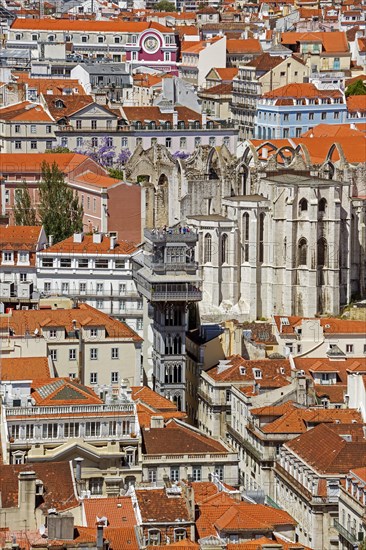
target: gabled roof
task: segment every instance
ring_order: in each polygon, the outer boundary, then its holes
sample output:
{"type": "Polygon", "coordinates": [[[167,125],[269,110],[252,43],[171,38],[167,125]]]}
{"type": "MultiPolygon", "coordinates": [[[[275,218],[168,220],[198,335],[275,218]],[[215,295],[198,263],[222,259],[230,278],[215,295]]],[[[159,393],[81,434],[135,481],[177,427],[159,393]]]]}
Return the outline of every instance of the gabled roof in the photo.
{"type": "Polygon", "coordinates": [[[215,366],[205,372],[209,377],[218,382],[227,382],[250,383],[256,381],[263,387],[281,387],[288,384],[285,377],[290,375],[290,365],[288,359],[274,359],[252,360],[247,360],[239,355],[233,355],[227,359],[228,363],[224,366],[215,366]],[[253,370],[261,370],[261,378],[256,379],[253,370]],[[284,374],[282,374],[281,369],[284,369],[284,374]]]}
{"type": "Polygon", "coordinates": [[[366,111],[366,95],[355,95],[353,96],[348,96],[347,101],[347,108],[349,112],[360,112],[365,113],[366,111]]]}
{"type": "MultiPolygon", "coordinates": [[[[325,334],[364,334],[365,330],[365,326],[364,321],[349,320],[334,318],[321,318],[319,319],[312,319],[316,322],[320,322],[325,334]]],[[[288,317],[274,315],[273,317],[276,325],[281,334],[295,334],[295,327],[301,327],[302,321],[313,320],[304,317],[294,316],[286,316],[288,317]],[[280,321],[285,318],[287,320],[286,324],[280,321]]],[[[350,142],[354,143],[355,139],[350,142]]]]}
{"type": "Polygon", "coordinates": [[[339,137],[343,138],[345,137],[347,138],[364,136],[363,132],[355,126],[354,128],[349,124],[320,124],[303,133],[301,137],[331,137],[338,139],[339,137]]]}
{"type": "MultiPolygon", "coordinates": [[[[137,121],[144,122],[156,121],[156,123],[168,121],[172,124],[173,122],[173,112],[168,112],[170,113],[160,111],[159,107],[155,106],[145,106],[141,107],[123,107],[122,110],[128,122],[132,123],[137,121]]],[[[186,107],[176,106],[175,110],[178,114],[178,121],[184,121],[186,124],[190,121],[201,121],[201,114],[186,107]]]]}
{"type": "Polygon", "coordinates": [[[132,393],[131,398],[137,402],[141,402],[150,406],[157,410],[164,411],[162,410],[173,411],[177,411],[176,406],[173,402],[161,395],[146,386],[131,386],[132,393]]]}
{"type": "Polygon", "coordinates": [[[4,107],[0,108],[0,120],[7,121],[32,122],[46,122],[50,123],[55,122],[54,121],[41,105],[36,103],[32,103],[29,101],[23,101],[23,102],[14,104],[4,107]]]}
{"type": "MultiPolygon", "coordinates": [[[[360,433],[359,428],[357,431],[357,425],[347,425],[327,424],[321,423],[313,429],[306,432],[285,445],[306,463],[311,466],[319,473],[340,474],[344,474],[348,472],[350,468],[366,466],[366,439],[359,440],[357,435],[354,441],[348,442],[338,434],[350,434],[352,437],[352,429],[356,433],[360,433]]],[[[361,433],[363,433],[361,425],[361,433]]]]}
{"type": "Polygon", "coordinates": [[[226,43],[227,54],[255,53],[259,53],[263,51],[259,40],[254,38],[250,38],[246,39],[228,39],[226,43]]]}
{"type": "Polygon", "coordinates": [[[333,32],[284,32],[281,36],[281,43],[287,45],[294,45],[301,42],[321,42],[325,52],[330,53],[344,53],[349,52],[348,42],[347,40],[346,33],[342,31],[335,31],[333,32]]]}
{"type": "Polygon", "coordinates": [[[102,404],[103,400],[98,397],[91,388],[89,388],[71,380],[57,378],[50,381],[49,383],[40,385],[33,384],[34,390],[32,394],[37,406],[51,406],[74,405],[83,405],[102,404]]]}
{"type": "Polygon", "coordinates": [[[341,90],[319,90],[314,84],[310,83],[291,83],[275,89],[264,94],[263,95],[264,98],[297,98],[342,98],[343,96],[341,90]]]}
{"type": "Polygon", "coordinates": [[[16,82],[27,84],[29,90],[37,89],[38,94],[46,94],[44,95],[52,94],[57,95],[62,94],[64,90],[67,90],[73,94],[83,94],[85,93],[83,88],[79,81],[75,79],[65,78],[35,78],[30,76],[29,73],[21,72],[12,73],[16,79],[16,82]]]}
{"type": "Polygon", "coordinates": [[[32,155],[21,153],[2,153],[0,156],[0,169],[1,173],[19,174],[26,173],[41,173],[43,161],[51,164],[55,162],[60,170],[66,175],[88,159],[87,156],[76,153],[33,153],[32,155]]]}
{"type": "Polygon", "coordinates": [[[231,67],[227,68],[215,68],[211,69],[214,70],[220,78],[224,81],[232,81],[233,78],[238,74],[238,70],[240,70],[236,67],[231,67]]]}
{"type": "Polygon", "coordinates": [[[1,361],[0,380],[5,381],[11,381],[26,380],[35,381],[39,379],[45,380],[50,378],[50,371],[47,357],[14,357],[12,358],[2,358],[1,361]]]}
{"type": "MultiPolygon", "coordinates": [[[[1,226],[0,237],[0,246],[1,250],[13,250],[32,251],[36,251],[41,236],[42,226],[17,226],[13,225],[11,226],[1,226]]],[[[0,167],[3,155],[3,153],[0,157],[0,167]]]]}
{"type": "Polygon", "coordinates": [[[72,96],[64,95],[43,95],[43,99],[47,105],[48,109],[56,121],[65,117],[69,117],[84,109],[86,107],[91,105],[95,103],[93,97],[89,95],[72,96]]]}

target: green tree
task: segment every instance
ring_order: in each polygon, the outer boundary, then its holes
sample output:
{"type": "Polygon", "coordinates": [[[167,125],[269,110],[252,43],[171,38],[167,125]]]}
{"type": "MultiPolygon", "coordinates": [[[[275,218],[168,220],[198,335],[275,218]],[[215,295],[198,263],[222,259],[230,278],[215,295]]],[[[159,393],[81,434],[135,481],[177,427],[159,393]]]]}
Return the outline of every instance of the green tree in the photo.
{"type": "Polygon", "coordinates": [[[40,194],[40,200],[39,215],[47,236],[52,235],[55,243],[67,238],[76,232],[82,231],[83,227],[83,209],[78,200],[77,194],[68,186],[62,173],[55,162],[51,165],[43,161],[42,168],[42,177],[39,190],[40,194]]]}
{"type": "Polygon", "coordinates": [[[21,187],[15,191],[14,212],[15,225],[33,226],[37,224],[37,218],[36,211],[32,203],[28,187],[25,181],[21,187]]]}
{"type": "Polygon", "coordinates": [[[57,146],[57,147],[51,149],[47,149],[46,148],[45,153],[53,153],[51,154],[60,153],[71,153],[72,151],[66,147],[61,146],[57,146]]]}
{"type": "Polygon", "coordinates": [[[155,5],[155,9],[156,11],[167,12],[174,12],[176,11],[176,7],[175,4],[167,0],[161,0],[155,5]]]}
{"type": "Polygon", "coordinates": [[[363,81],[361,79],[354,82],[348,86],[345,93],[346,97],[348,97],[354,95],[366,95],[366,87],[363,81]]]}

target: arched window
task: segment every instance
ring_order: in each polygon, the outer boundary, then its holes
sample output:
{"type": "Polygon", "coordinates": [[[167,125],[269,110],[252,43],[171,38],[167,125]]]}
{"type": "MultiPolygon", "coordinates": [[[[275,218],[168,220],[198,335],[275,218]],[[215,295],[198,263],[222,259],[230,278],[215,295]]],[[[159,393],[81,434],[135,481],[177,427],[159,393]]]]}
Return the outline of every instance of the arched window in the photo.
{"type": "Polygon", "coordinates": [[[320,238],[317,243],[317,263],[319,267],[324,266],[322,267],[326,267],[328,263],[328,247],[327,242],[325,238],[320,238]]]}
{"type": "Polygon", "coordinates": [[[248,263],[249,259],[249,213],[244,213],[243,216],[243,261],[248,263]]]}
{"type": "Polygon", "coordinates": [[[326,212],[327,202],[325,198],[321,198],[319,201],[318,206],[318,211],[321,212],[326,212]]]}
{"type": "Polygon", "coordinates": [[[204,238],[204,263],[208,263],[212,261],[212,239],[211,234],[207,233],[204,238]]]}
{"type": "Polygon", "coordinates": [[[264,260],[264,224],[265,214],[261,213],[259,217],[259,248],[258,253],[259,261],[261,264],[264,260]]]}
{"type": "Polygon", "coordinates": [[[298,242],[297,257],[297,266],[302,266],[307,264],[307,242],[305,238],[301,238],[298,242]]]}
{"type": "Polygon", "coordinates": [[[228,236],[227,234],[223,234],[221,240],[221,264],[226,263],[228,263],[228,236]]]}
{"type": "Polygon", "coordinates": [[[299,212],[304,212],[308,210],[308,201],[304,198],[302,198],[299,202],[299,212]]]}
{"type": "Polygon", "coordinates": [[[283,244],[284,262],[286,266],[287,256],[287,239],[285,236],[283,244]]]}

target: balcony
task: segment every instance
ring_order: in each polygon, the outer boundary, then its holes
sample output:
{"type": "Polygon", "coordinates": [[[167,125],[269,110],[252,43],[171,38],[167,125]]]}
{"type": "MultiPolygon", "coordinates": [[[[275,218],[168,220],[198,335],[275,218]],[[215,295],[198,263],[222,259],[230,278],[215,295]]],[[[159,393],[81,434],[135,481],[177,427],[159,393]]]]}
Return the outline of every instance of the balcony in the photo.
{"type": "Polygon", "coordinates": [[[106,404],[98,405],[80,405],[58,406],[23,407],[6,407],[5,412],[7,418],[21,416],[42,416],[68,414],[86,414],[95,413],[97,417],[99,413],[134,413],[135,409],[134,403],[128,403],[122,404],[120,403],[115,405],[106,404]]]}
{"type": "Polygon", "coordinates": [[[232,426],[228,424],[227,426],[227,430],[230,435],[237,441],[253,456],[258,460],[256,461],[261,461],[262,459],[262,455],[260,451],[254,447],[251,443],[235,430],[232,426]]]}
{"type": "Polygon", "coordinates": [[[338,520],[334,519],[334,527],[343,538],[356,547],[358,547],[359,543],[363,541],[364,537],[362,532],[357,533],[360,537],[358,540],[355,530],[348,531],[347,529],[340,524],[338,520]]]}
{"type": "Polygon", "coordinates": [[[313,497],[310,491],[308,490],[298,481],[286,470],[277,462],[275,465],[275,473],[279,475],[282,479],[292,487],[310,503],[313,501],[313,497]]]}
{"type": "Polygon", "coordinates": [[[150,256],[144,255],[144,264],[149,267],[155,272],[157,273],[182,272],[186,272],[190,273],[195,274],[198,269],[198,262],[176,262],[172,263],[164,262],[160,262],[154,261],[154,259],[150,256]]]}
{"type": "MultiPolygon", "coordinates": [[[[202,291],[192,284],[187,282],[168,283],[157,283],[151,282],[144,277],[138,272],[135,275],[135,281],[139,292],[151,302],[157,302],[182,301],[189,302],[202,300],[202,291]]],[[[189,275],[185,275],[185,277],[189,277],[189,275]]]]}
{"type": "Polygon", "coordinates": [[[197,233],[191,230],[185,233],[180,233],[177,228],[168,228],[166,231],[154,229],[144,229],[144,237],[154,243],[180,242],[196,243],[198,239],[197,233]]]}
{"type": "Polygon", "coordinates": [[[215,404],[212,398],[205,392],[201,389],[199,388],[197,391],[197,395],[203,400],[208,403],[212,406],[215,404]]]}

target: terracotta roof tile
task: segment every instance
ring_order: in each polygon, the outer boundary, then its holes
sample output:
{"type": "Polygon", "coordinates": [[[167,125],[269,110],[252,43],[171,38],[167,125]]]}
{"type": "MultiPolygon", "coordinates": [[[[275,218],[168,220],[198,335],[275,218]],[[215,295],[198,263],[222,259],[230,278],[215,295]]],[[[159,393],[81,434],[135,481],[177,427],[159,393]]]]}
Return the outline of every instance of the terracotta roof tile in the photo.
{"type": "Polygon", "coordinates": [[[75,495],[75,491],[73,479],[71,471],[71,466],[69,462],[44,462],[19,465],[0,465],[0,488],[2,508],[13,508],[18,506],[18,476],[20,472],[29,471],[34,471],[38,479],[42,481],[44,485],[44,493],[38,507],[46,512],[51,508],[56,508],[59,512],[77,507],[79,503],[75,495]]]}
{"type": "Polygon", "coordinates": [[[1,358],[1,380],[5,381],[26,380],[34,380],[51,378],[48,361],[47,357],[15,357],[11,358],[1,358]]]}
{"type": "Polygon", "coordinates": [[[174,419],[167,424],[166,428],[154,428],[147,430],[143,430],[143,444],[145,453],[149,455],[171,454],[200,453],[228,453],[229,451],[219,442],[209,437],[198,432],[187,425],[178,424],[174,419]]]}
{"type": "Polygon", "coordinates": [[[42,226],[2,226],[0,234],[0,245],[2,250],[29,250],[36,251],[42,230],[42,226]]]}
{"type": "Polygon", "coordinates": [[[342,31],[335,31],[331,33],[327,32],[284,32],[281,36],[281,43],[285,45],[294,45],[300,42],[321,42],[325,52],[332,53],[344,53],[349,52],[348,42],[347,40],[346,33],[342,31]]]}
{"type": "Polygon", "coordinates": [[[237,76],[239,69],[235,67],[230,67],[228,68],[214,68],[214,69],[218,75],[223,81],[227,80],[228,81],[232,81],[232,79],[236,76],[237,76]]]}
{"type": "Polygon", "coordinates": [[[250,53],[262,53],[262,49],[259,39],[250,38],[248,39],[228,39],[226,45],[227,53],[231,54],[250,53]]]}
{"type": "Polygon", "coordinates": [[[281,387],[288,384],[285,377],[290,375],[290,365],[288,359],[279,359],[247,360],[239,355],[235,355],[228,358],[228,366],[216,366],[206,371],[206,374],[217,382],[234,382],[251,383],[257,380],[261,387],[281,387]],[[262,378],[255,378],[254,370],[260,370],[262,378]]]}
{"type": "MultiPolygon", "coordinates": [[[[123,107],[122,109],[128,122],[133,122],[138,121],[142,122],[147,121],[154,121],[157,123],[160,121],[169,121],[172,125],[173,121],[173,113],[169,113],[161,112],[157,106],[148,106],[144,107],[123,107]]],[[[201,114],[185,107],[178,106],[179,107],[174,107],[178,114],[178,121],[184,121],[186,124],[190,121],[201,121],[201,114]]]]}
{"type": "Polygon", "coordinates": [[[261,432],[268,433],[299,434],[304,433],[313,426],[324,422],[331,423],[335,422],[343,424],[349,424],[352,422],[362,423],[362,415],[354,409],[334,409],[330,410],[318,408],[316,409],[296,409],[285,412],[282,416],[260,428],[261,432]]]}
{"type": "MultiPolygon", "coordinates": [[[[56,162],[60,170],[66,175],[88,159],[87,156],[75,153],[33,153],[32,155],[21,153],[2,153],[0,156],[0,170],[2,174],[11,173],[9,174],[20,173],[36,173],[40,174],[43,161],[44,162],[51,163],[56,162]]],[[[101,169],[100,169],[103,173],[105,172],[101,169]]]]}
{"type": "Polygon", "coordinates": [[[132,394],[132,399],[137,402],[141,402],[150,406],[157,410],[162,411],[175,411],[177,410],[176,406],[173,402],[161,395],[146,386],[131,386],[132,394]]]}
{"type": "Polygon", "coordinates": [[[268,92],[262,95],[265,98],[316,98],[320,97],[325,98],[339,98],[343,97],[341,92],[338,90],[319,90],[314,84],[310,83],[291,83],[268,92]]]}
{"type": "Polygon", "coordinates": [[[366,95],[356,95],[352,96],[348,96],[347,101],[347,108],[349,112],[360,112],[358,111],[365,113],[366,111],[366,95]]]}
{"type": "Polygon", "coordinates": [[[50,123],[54,122],[50,115],[45,110],[42,105],[28,101],[25,101],[20,103],[14,104],[1,108],[0,109],[0,120],[8,121],[31,122],[46,122],[50,123]]]}
{"type": "Polygon", "coordinates": [[[60,378],[56,378],[45,384],[38,385],[32,384],[33,388],[35,388],[31,395],[36,402],[36,406],[60,406],[72,404],[73,405],[82,405],[103,404],[103,400],[98,397],[91,388],[86,387],[74,381],[60,378]]]}
{"type": "Polygon", "coordinates": [[[5,329],[9,326],[14,333],[15,337],[24,336],[27,332],[31,338],[36,337],[33,332],[37,329],[40,334],[45,323],[49,326],[60,327],[69,332],[74,330],[73,320],[77,321],[78,325],[85,326],[101,326],[105,327],[106,333],[106,338],[120,338],[140,342],[141,338],[126,324],[115,319],[84,303],[80,303],[78,308],[70,309],[44,310],[14,310],[10,318],[6,317],[0,318],[0,328],[5,329]]]}
{"type": "Polygon", "coordinates": [[[176,418],[182,420],[188,418],[185,412],[175,410],[169,411],[160,411],[141,403],[137,403],[136,409],[140,427],[150,427],[152,417],[158,416],[163,418],[165,422],[171,419],[176,418]]]}
{"type": "Polygon", "coordinates": [[[92,96],[88,95],[47,95],[43,95],[43,99],[46,104],[49,111],[54,118],[57,121],[65,117],[69,117],[84,109],[86,107],[93,104],[94,100],[92,96]],[[61,103],[64,106],[60,107],[61,103]]]}
{"type": "Polygon", "coordinates": [[[74,94],[83,94],[85,93],[83,88],[79,81],[75,79],[61,78],[38,78],[30,77],[29,73],[17,72],[13,74],[17,82],[27,83],[29,90],[37,90],[38,94],[44,94],[46,95],[51,93],[57,95],[61,94],[65,89],[70,90],[74,94]]]}
{"type": "Polygon", "coordinates": [[[152,489],[144,490],[136,489],[136,495],[143,523],[164,523],[171,522],[176,523],[178,519],[186,522],[191,520],[190,514],[185,500],[183,496],[170,496],[167,494],[165,489],[152,489]]]}
{"type": "Polygon", "coordinates": [[[136,251],[136,247],[134,243],[121,240],[116,242],[113,249],[110,248],[110,238],[102,235],[102,243],[93,243],[93,235],[84,235],[82,242],[74,242],[73,236],[66,239],[42,251],[41,254],[67,253],[74,254],[81,254],[79,253],[92,254],[125,255],[129,255],[136,251]]]}
{"type": "Polygon", "coordinates": [[[94,527],[98,517],[106,517],[108,521],[108,528],[133,528],[137,523],[132,502],[130,497],[123,496],[119,497],[96,498],[84,499],[82,504],[85,516],[87,527],[94,527]]]}
{"type": "Polygon", "coordinates": [[[37,30],[75,32],[79,31],[86,32],[100,32],[139,33],[150,28],[158,30],[165,33],[174,33],[172,29],[155,22],[131,22],[104,20],[91,20],[79,18],[74,20],[66,19],[22,19],[18,18],[12,23],[11,28],[17,30],[26,29],[37,30]]]}

